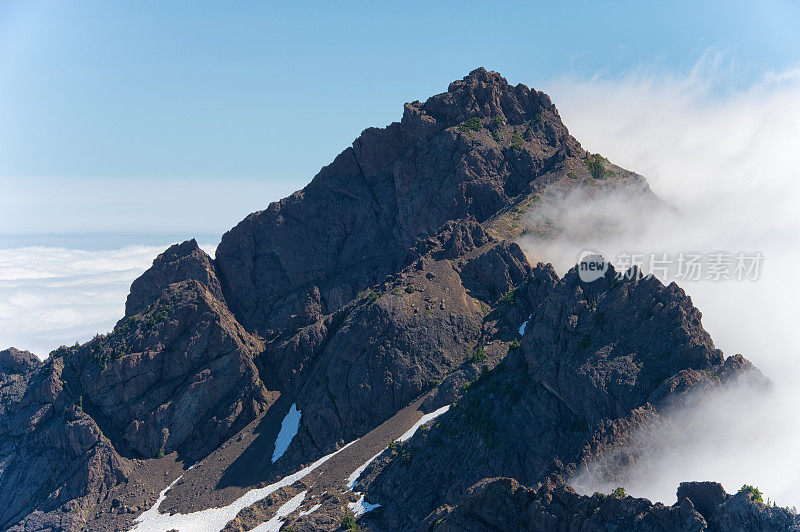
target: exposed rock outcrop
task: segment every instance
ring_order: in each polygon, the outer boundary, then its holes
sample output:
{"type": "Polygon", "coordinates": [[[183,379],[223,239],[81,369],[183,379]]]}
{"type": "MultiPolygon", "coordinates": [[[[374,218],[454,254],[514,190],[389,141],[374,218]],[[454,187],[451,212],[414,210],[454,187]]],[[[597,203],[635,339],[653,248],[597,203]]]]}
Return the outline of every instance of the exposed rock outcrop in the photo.
{"type": "Polygon", "coordinates": [[[72,395],[65,387],[62,375],[64,367],[62,358],[54,358],[42,364],[29,353],[10,349],[0,353],[0,524],[0,530],[80,529],[84,523],[82,512],[104,498],[111,487],[125,480],[130,467],[116,452],[93,419],[81,409],[81,397],[72,395]]]}
{"type": "MultiPolygon", "coordinates": [[[[391,445],[366,471],[358,488],[384,507],[362,520],[373,530],[417,528],[571,530],[613,526],[657,530],[791,527],[795,516],[704,485],[683,484],[673,508],[624,497],[581,497],[566,485],[576,472],[589,470],[603,481],[616,481],[640,454],[636,433],[663,421],[663,410],[687,397],[714,391],[742,376],[762,385],[765,379],[742,356],[724,357],[701,326],[699,312],[681,289],[632,272],[620,280],[612,270],[594,283],[583,283],[574,270],[560,280],[551,265],[531,264],[515,242],[524,212],[539,208],[543,197],[557,197],[581,188],[593,197],[627,186],[651,206],[655,200],[643,178],[584,151],[566,129],[549,97],[523,85],[511,86],[499,74],[479,68],[426,101],[406,103],[401,122],[366,130],[304,189],[248,217],[224,235],[213,260],[192,240],[168,248],[132,286],[123,317],[109,334],[54,351],[44,363],[15,348],[0,352],[0,528],[65,530],[123,528],[175,478],[177,468],[197,463],[191,482],[214,477],[213,488],[197,490],[188,482],[165,507],[182,512],[222,504],[253,486],[273,482],[345,444],[393,422],[410,406],[429,412],[452,403],[450,411],[407,443],[391,445]],[[274,464],[265,460],[291,403],[302,412],[297,433],[274,464]],[[192,499],[193,492],[220,488],[225,498],[192,499]],[[173,470],[157,459],[170,454],[173,470]]],[[[340,492],[338,479],[325,481],[331,512],[292,520],[301,529],[338,520],[354,494],[340,492]]],[[[289,488],[241,511],[232,527],[256,524],[293,490],[289,488]]],[[[369,446],[390,445],[382,433],[369,446]]]]}
{"type": "Polygon", "coordinates": [[[402,120],[383,129],[369,128],[302,190],[250,216],[224,236],[216,252],[216,264],[231,309],[246,328],[262,333],[283,329],[292,315],[300,315],[309,291],[317,289],[324,314],[341,308],[362,290],[395,271],[415,239],[433,234],[447,221],[473,216],[480,223],[510,204],[513,198],[529,189],[531,183],[571,158],[583,155],[580,145],[568,132],[548,97],[523,85],[512,86],[497,74],[479,68],[462,80],[451,84],[448,91],[424,102],[406,104],[402,120]]]}
{"type": "Polygon", "coordinates": [[[133,282],[126,303],[125,317],[129,317],[140,313],[149,305],[153,304],[170,284],[193,280],[197,281],[217,300],[224,301],[224,297],[210,257],[198,246],[197,241],[193,239],[177,245],[173,245],[155,259],[152,266],[133,282]]]}
{"type": "MultiPolygon", "coordinates": [[[[492,291],[508,292],[523,282],[531,270],[518,245],[494,240],[475,220],[461,220],[448,223],[434,236],[419,242],[405,259],[408,265],[383,283],[366,290],[352,303],[293,334],[282,336],[268,343],[259,361],[264,376],[272,374],[270,387],[289,391],[304,412],[302,437],[310,437],[308,452],[331,451],[334,446],[357,438],[387,419],[425,391],[441,383],[451,399],[460,395],[462,387],[476,372],[475,354],[480,343],[493,334],[491,327],[500,317],[486,316],[498,303],[499,297],[492,291]],[[486,258],[505,272],[489,280],[471,275],[469,266],[486,258]]],[[[480,363],[493,365],[502,355],[499,343],[480,363]]]]}
{"type": "Polygon", "coordinates": [[[23,377],[31,373],[41,366],[42,362],[33,354],[27,351],[21,351],[13,347],[0,351],[0,379],[4,379],[0,383],[0,387],[5,388],[11,380],[18,380],[14,377],[23,377]]]}
{"type": "Polygon", "coordinates": [[[66,359],[71,384],[80,391],[87,406],[92,405],[106,419],[111,433],[118,434],[117,443],[143,457],[179,450],[190,458],[201,458],[255,418],[277,396],[263,386],[252,358],[263,349],[262,340],[243,329],[227,309],[209,258],[193,241],[173,246],[155,260],[153,266],[134,283],[128,301],[128,312],[110,335],[103,335],[70,352],[66,359]]]}
{"type": "Polygon", "coordinates": [[[678,489],[678,502],[670,507],[643,499],[628,496],[596,494],[590,497],[580,496],[567,486],[548,482],[537,490],[530,489],[509,478],[484,479],[470,488],[461,502],[453,508],[443,510],[436,515],[435,529],[445,531],[475,531],[516,530],[539,531],[586,530],[629,530],[652,531],[753,530],[788,531],[798,529],[800,522],[796,515],[785,509],[768,506],[754,501],[748,492],[729,496],[720,484],[712,482],[682,483],[678,489]]]}
{"type": "MultiPolygon", "coordinates": [[[[578,468],[602,461],[606,467],[591,467],[592,475],[623,475],[626,463],[636,460],[639,442],[632,436],[650,424],[660,422],[658,406],[679,393],[688,393],[689,388],[722,387],[721,374],[727,378],[756,371],[741,357],[724,358],[700,324],[700,314],[682,290],[673,284],[665,286],[654,278],[644,278],[634,270],[619,278],[611,267],[605,277],[591,283],[581,282],[576,269],[540,293],[518,349],[510,353],[497,368],[482,375],[459,402],[436,426],[396,454],[403,459],[385,458],[389,462],[370,485],[371,501],[386,502],[378,529],[389,529],[422,522],[439,506],[456,504],[469,487],[483,478],[507,476],[532,487],[552,476],[566,483],[578,468]]],[[[757,372],[750,378],[766,382],[757,372]]],[[[526,285],[538,285],[535,275],[526,285]]]]}

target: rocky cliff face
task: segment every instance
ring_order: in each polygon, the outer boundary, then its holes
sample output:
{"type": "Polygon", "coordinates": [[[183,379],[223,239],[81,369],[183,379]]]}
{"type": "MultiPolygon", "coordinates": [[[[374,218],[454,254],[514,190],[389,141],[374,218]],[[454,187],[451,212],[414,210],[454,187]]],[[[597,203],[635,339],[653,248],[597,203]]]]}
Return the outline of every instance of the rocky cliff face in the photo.
{"type": "Polygon", "coordinates": [[[96,409],[107,421],[109,433],[117,434],[121,452],[131,451],[144,458],[179,450],[190,458],[198,458],[207,454],[253,419],[275,398],[261,383],[252,358],[263,349],[263,342],[243,329],[228,311],[210,260],[193,240],[170,248],[155,260],[152,268],[134,282],[126,307],[126,315],[109,335],[103,335],[68,353],[65,358],[70,385],[83,396],[84,406],[96,409]]]}
{"type": "Polygon", "coordinates": [[[402,120],[382,129],[369,128],[302,190],[245,219],[223,237],[213,261],[192,240],[168,248],[132,286],[124,316],[112,331],[83,344],[54,351],[45,363],[14,349],[0,352],[0,527],[21,530],[127,529],[185,467],[200,463],[164,494],[160,509],[185,514],[213,506],[226,508],[248,489],[274,482],[350,442],[357,442],[312,481],[297,480],[225,518],[229,530],[245,530],[276,516],[277,504],[305,495],[320,503],[300,514],[297,506],[282,519],[299,529],[335,529],[354,494],[344,489],[344,478],[382,448],[390,447],[364,471],[358,488],[383,507],[362,517],[363,526],[376,530],[446,527],[455,530],[527,528],[541,530],[599,529],[609,523],[646,529],[733,529],[796,524],[796,516],[688,483],[674,508],[629,498],[580,497],[567,484],[579,472],[624,484],[624,465],[639,457],[633,433],[662,420],[662,409],[690,393],[710,393],[743,374],[760,383],[763,379],[743,357],[724,357],[701,326],[700,314],[680,288],[632,273],[620,281],[613,273],[587,285],[572,271],[561,280],[549,264],[532,265],[514,241],[525,213],[537,210],[544,199],[579,189],[594,197],[624,187],[649,204],[655,201],[643,178],[584,151],[568,132],[548,96],[521,85],[511,86],[498,74],[480,68],[427,101],[405,104],[402,120]],[[390,445],[418,407],[427,412],[448,405],[450,411],[406,443],[390,445]],[[275,452],[290,403],[302,414],[284,453],[275,452]]]}
{"type": "Polygon", "coordinates": [[[532,182],[584,153],[577,141],[568,134],[548,96],[521,85],[512,88],[500,75],[479,68],[462,81],[452,83],[446,93],[406,105],[402,121],[382,129],[368,128],[352,145],[327,166],[304,189],[258,213],[253,214],[223,236],[215,260],[231,308],[244,327],[264,333],[283,329],[294,315],[301,325],[317,316],[308,315],[306,301],[310,297],[325,315],[339,309],[365,288],[379,282],[395,270],[417,238],[431,235],[446,222],[471,216],[482,223],[529,189],[532,182]]]}
{"type": "Polygon", "coordinates": [[[378,285],[365,291],[344,308],[290,335],[283,336],[268,344],[259,362],[266,376],[272,369],[277,388],[288,390],[297,397],[298,404],[307,405],[303,425],[317,448],[328,451],[336,444],[353,440],[390,417],[423,392],[450,378],[444,387],[454,388],[456,379],[463,384],[466,375],[476,371],[468,361],[473,358],[484,331],[485,314],[498,300],[497,292],[504,294],[523,281],[530,268],[517,244],[500,243],[486,233],[482,226],[472,219],[449,223],[436,235],[419,243],[406,258],[407,266],[378,285]],[[498,268],[492,278],[484,277],[474,271],[486,261],[498,268]]]}
{"type": "Polygon", "coordinates": [[[536,287],[537,295],[531,299],[533,310],[518,349],[511,351],[498,367],[481,375],[454,408],[427,432],[397,451],[400,461],[387,455],[385,468],[378,462],[370,488],[374,500],[387,501],[376,527],[391,528],[435,522],[437,508],[456,505],[468,488],[483,478],[510,477],[531,487],[547,481],[566,484],[578,469],[609,481],[604,474],[624,485],[624,465],[637,459],[637,447],[632,434],[660,421],[659,407],[692,389],[720,388],[726,380],[745,375],[766,386],[766,380],[741,357],[724,358],[700,324],[700,314],[680,288],[673,284],[665,286],[655,278],[642,278],[635,270],[619,280],[611,267],[605,276],[591,283],[582,282],[574,269],[555,284],[549,275],[541,282],[534,273],[520,290],[536,287]]]}
{"type": "Polygon", "coordinates": [[[682,483],[678,489],[678,502],[670,507],[621,494],[608,496],[599,494],[588,497],[579,495],[564,485],[548,483],[536,490],[529,489],[509,478],[485,479],[469,489],[459,506],[437,513],[436,530],[455,531],[527,530],[532,531],[571,530],[604,530],[612,526],[618,530],[662,531],[745,530],[790,530],[797,526],[795,516],[786,509],[767,507],[753,500],[752,494],[746,492],[728,495],[719,483],[701,482],[682,483]]]}
{"type": "Polygon", "coordinates": [[[0,529],[22,521],[24,527],[33,530],[56,529],[80,529],[84,523],[81,512],[104,498],[112,487],[124,481],[129,470],[128,464],[118,456],[111,441],[104,435],[95,420],[82,409],[81,400],[68,391],[63,377],[64,365],[62,359],[54,357],[43,364],[30,353],[11,349],[0,352],[0,529]]]}

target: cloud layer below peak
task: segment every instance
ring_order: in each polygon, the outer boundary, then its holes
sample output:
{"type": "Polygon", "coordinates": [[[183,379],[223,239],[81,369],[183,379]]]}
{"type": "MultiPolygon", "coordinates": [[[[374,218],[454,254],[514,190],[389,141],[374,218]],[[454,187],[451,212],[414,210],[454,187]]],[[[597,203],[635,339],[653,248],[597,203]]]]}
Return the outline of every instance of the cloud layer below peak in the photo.
{"type": "MultiPolygon", "coordinates": [[[[151,265],[154,258],[165,249],[160,246],[131,246],[109,250],[90,250],[43,246],[0,249],[0,349],[11,346],[32,351],[43,359],[55,347],[85,341],[95,334],[109,331],[123,314],[125,301],[131,282],[151,265]]],[[[203,247],[213,252],[213,245],[203,247]]]]}
{"type": "MultiPolygon", "coordinates": [[[[657,253],[743,251],[764,253],[762,276],[755,282],[679,282],[703,313],[703,324],[726,355],[742,352],[776,384],[773,393],[761,394],[736,386],[713,400],[671,413],[673,447],[652,452],[645,475],[632,470],[628,493],[672,504],[679,481],[720,480],[730,493],[745,483],[756,485],[778,504],[800,506],[800,460],[794,451],[800,443],[797,409],[800,399],[800,341],[795,332],[799,318],[794,290],[800,253],[800,172],[795,155],[800,142],[800,69],[770,74],[748,87],[720,89],[720,83],[736,65],[711,54],[683,77],[667,72],[642,71],[619,79],[557,80],[546,87],[571,131],[589,151],[599,152],[615,163],[646,176],[655,193],[677,208],[673,211],[636,210],[624,197],[590,207],[571,197],[549,213],[569,228],[563,239],[547,242],[522,239],[521,243],[532,260],[551,260],[562,274],[587,247],[611,259],[625,252],[657,253]],[[588,219],[618,229],[600,236],[586,226],[588,219]]],[[[587,486],[584,490],[609,490],[607,485],[587,486]]]]}

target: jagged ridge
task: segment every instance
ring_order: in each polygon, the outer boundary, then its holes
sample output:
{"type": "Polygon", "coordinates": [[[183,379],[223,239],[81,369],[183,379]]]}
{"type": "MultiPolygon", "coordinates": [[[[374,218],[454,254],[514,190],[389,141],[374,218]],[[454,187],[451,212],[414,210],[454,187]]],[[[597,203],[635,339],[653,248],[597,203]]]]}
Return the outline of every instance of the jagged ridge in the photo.
{"type": "MultiPolygon", "coordinates": [[[[627,185],[652,201],[644,179],[601,160],[602,176],[583,160],[588,155],[570,135],[548,97],[523,85],[511,86],[497,74],[480,68],[425,102],[406,103],[402,120],[382,129],[369,128],[301,191],[249,216],[224,236],[213,261],[192,240],[167,249],[132,286],[124,317],[111,332],[80,346],[57,349],[43,366],[15,351],[0,357],[0,398],[10,423],[0,434],[0,500],[7,502],[0,526],[100,529],[126,522],[164,487],[169,472],[151,457],[172,452],[187,465],[213,451],[224,454],[254,422],[262,439],[275,435],[281,410],[292,400],[303,410],[301,429],[283,458],[266,469],[245,450],[209,491],[274,479],[371,430],[412,401],[422,398],[429,409],[459,401],[451,416],[413,445],[431,456],[431,466],[406,482],[405,461],[390,452],[372,468],[371,496],[390,497],[382,518],[370,521],[377,528],[422,521],[445,502],[457,504],[467,488],[491,472],[480,460],[501,449],[493,468],[526,482],[549,477],[556,483],[610,448],[616,450],[630,429],[658,415],[658,405],[700,385],[717,386],[707,375],[736,375],[750,368],[745,359],[724,359],[700,325],[699,314],[679,288],[637,278],[620,285],[583,286],[572,275],[560,280],[549,265],[530,266],[518,246],[506,240],[524,209],[535,209],[541,194],[590,187],[592,194],[627,185]],[[451,488],[430,483],[409,496],[408,489],[445,464],[463,463],[451,488]],[[508,404],[508,434],[496,434],[486,418],[499,403],[512,398],[527,409],[508,404]],[[460,444],[458,458],[436,450],[435,441],[446,428],[460,444]],[[526,433],[531,414],[553,437],[526,433]],[[42,472],[67,449],[71,458],[51,475],[42,472]],[[517,328],[532,312],[534,316],[520,346],[517,328]],[[521,434],[540,444],[525,455],[521,434]],[[642,328],[641,336],[629,335],[630,322],[642,328]],[[15,431],[22,431],[24,446],[17,446],[15,431]],[[30,464],[28,479],[18,476],[30,464]]],[[[193,506],[194,486],[176,486],[165,506],[183,511],[193,506]]],[[[320,515],[330,521],[342,512],[339,505],[297,524],[305,527],[320,515]]],[[[257,436],[250,448],[263,449],[257,436]]]]}

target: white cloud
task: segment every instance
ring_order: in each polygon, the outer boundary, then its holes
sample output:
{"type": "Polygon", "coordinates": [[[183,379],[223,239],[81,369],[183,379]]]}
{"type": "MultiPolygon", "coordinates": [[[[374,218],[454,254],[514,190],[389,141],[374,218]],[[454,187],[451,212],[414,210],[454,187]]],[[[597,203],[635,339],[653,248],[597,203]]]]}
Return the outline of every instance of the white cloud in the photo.
{"type": "MultiPolygon", "coordinates": [[[[674,409],[655,430],[651,427],[636,434],[636,440],[643,452],[637,456],[637,461],[627,467],[624,485],[628,494],[646,497],[669,504],[675,502],[677,485],[680,481],[697,480],[710,480],[722,483],[728,492],[735,491],[744,483],[755,484],[770,498],[785,506],[797,506],[797,484],[800,465],[795,436],[800,433],[800,421],[794,413],[797,393],[788,386],[779,386],[769,398],[746,382],[736,382],[719,393],[690,398],[691,406],[674,409]]],[[[599,482],[582,471],[572,482],[577,491],[589,494],[597,491],[608,493],[621,483],[615,482],[599,482]]],[[[613,454],[602,458],[614,462],[613,454]]]]}
{"type": "MultiPolygon", "coordinates": [[[[124,312],[124,304],[131,282],[152,264],[153,259],[166,248],[159,246],[134,246],[111,250],[90,251],[77,249],[38,246],[0,249],[0,349],[11,346],[29,350],[44,358],[51,350],[61,345],[85,341],[95,334],[109,331],[124,312]]],[[[213,253],[214,245],[205,245],[205,250],[213,253]]]]}
{"type": "Polygon", "coordinates": [[[749,398],[757,403],[746,408],[738,401],[746,392],[736,389],[701,407],[675,413],[675,421],[686,433],[678,446],[651,463],[647,478],[628,485],[628,493],[672,503],[679,481],[717,479],[734,492],[744,482],[757,485],[780,504],[800,506],[800,423],[796,422],[800,393],[800,339],[795,332],[800,317],[794,287],[800,253],[800,167],[796,155],[800,140],[800,77],[797,70],[771,74],[747,88],[721,90],[719,81],[731,70],[731,64],[713,55],[684,77],[658,72],[639,72],[621,79],[558,80],[546,87],[572,133],[591,151],[600,152],[615,163],[645,175],[655,193],[678,208],[677,213],[635,211],[623,197],[605,205],[581,206],[575,202],[552,214],[573,228],[564,240],[546,245],[523,242],[532,260],[552,259],[562,272],[587,246],[611,257],[622,251],[662,252],[703,250],[760,251],[765,255],[761,280],[754,282],[702,282],[682,284],[703,314],[703,324],[726,354],[743,353],[776,383],[775,393],[749,398]],[[601,238],[586,229],[596,222],[589,215],[615,222],[619,231],[601,238]]]}

